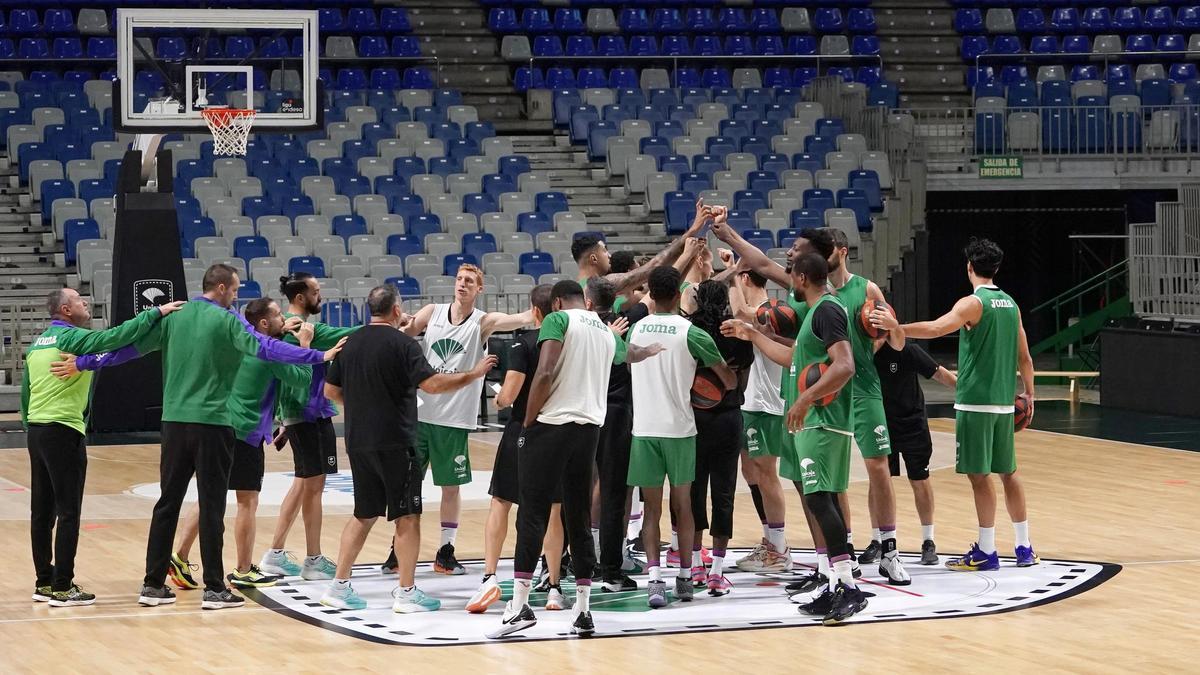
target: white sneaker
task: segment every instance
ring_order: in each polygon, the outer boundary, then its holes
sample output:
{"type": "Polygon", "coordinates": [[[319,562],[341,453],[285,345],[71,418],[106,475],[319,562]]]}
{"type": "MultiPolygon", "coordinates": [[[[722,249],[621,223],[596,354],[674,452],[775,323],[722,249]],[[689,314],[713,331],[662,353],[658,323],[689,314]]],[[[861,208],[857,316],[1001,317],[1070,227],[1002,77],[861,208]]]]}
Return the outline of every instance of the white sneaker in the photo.
{"type": "Polygon", "coordinates": [[[331,584],[319,600],[322,605],[328,606],[336,609],[351,610],[361,610],[366,608],[367,604],[356,592],[351,585],[347,583],[343,588],[337,588],[337,584],[331,584]]]}
{"type": "Polygon", "coordinates": [[[514,601],[510,600],[506,605],[500,628],[485,635],[490,639],[498,639],[536,625],[537,619],[528,604],[523,604],[519,606],[514,606],[514,601]]]}
{"type": "Polygon", "coordinates": [[[300,575],[302,570],[301,566],[290,552],[286,551],[273,552],[269,549],[263,556],[259,564],[259,568],[265,573],[274,575],[289,576],[296,576],[300,575]]]}
{"type": "Polygon", "coordinates": [[[740,571],[755,572],[760,571],[763,559],[767,550],[767,541],[764,539],[748,554],[736,561],[735,565],[740,571]]]}
{"type": "Polygon", "coordinates": [[[905,569],[898,555],[894,552],[887,554],[880,558],[879,565],[879,574],[885,578],[889,584],[899,586],[911,585],[911,578],[905,569]]]}
{"type": "Polygon", "coordinates": [[[545,609],[549,611],[560,611],[568,607],[567,601],[560,588],[556,586],[552,586],[548,591],[547,598],[545,605],[545,609]]]}
{"type": "Polygon", "coordinates": [[[441,607],[441,601],[427,595],[420,589],[414,586],[411,590],[406,592],[399,587],[393,590],[392,595],[394,599],[393,608],[393,613],[412,613],[436,611],[441,607]]]}
{"type": "Polygon", "coordinates": [[[481,584],[479,588],[471,598],[466,606],[466,610],[471,613],[482,613],[486,611],[489,606],[500,599],[502,592],[495,575],[491,575],[485,580],[481,584]]]}
{"type": "Polygon", "coordinates": [[[318,555],[315,560],[308,558],[305,559],[300,575],[302,579],[311,581],[316,580],[331,580],[335,578],[336,564],[324,555],[318,555]]]}
{"type": "Polygon", "coordinates": [[[757,571],[778,573],[785,572],[791,572],[793,567],[793,562],[791,556],[790,549],[786,549],[782,552],[776,551],[772,545],[768,544],[765,552],[761,559],[761,568],[757,571]]]}

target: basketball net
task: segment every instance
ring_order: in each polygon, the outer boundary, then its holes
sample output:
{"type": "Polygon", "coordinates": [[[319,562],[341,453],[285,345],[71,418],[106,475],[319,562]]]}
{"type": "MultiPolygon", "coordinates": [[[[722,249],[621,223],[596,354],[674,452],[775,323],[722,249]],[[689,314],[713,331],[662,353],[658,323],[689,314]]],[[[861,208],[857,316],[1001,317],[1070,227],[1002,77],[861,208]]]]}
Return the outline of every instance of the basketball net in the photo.
{"type": "Polygon", "coordinates": [[[233,155],[242,156],[246,155],[249,136],[257,111],[250,109],[216,108],[205,108],[201,113],[214,138],[214,154],[225,156],[233,155]]]}

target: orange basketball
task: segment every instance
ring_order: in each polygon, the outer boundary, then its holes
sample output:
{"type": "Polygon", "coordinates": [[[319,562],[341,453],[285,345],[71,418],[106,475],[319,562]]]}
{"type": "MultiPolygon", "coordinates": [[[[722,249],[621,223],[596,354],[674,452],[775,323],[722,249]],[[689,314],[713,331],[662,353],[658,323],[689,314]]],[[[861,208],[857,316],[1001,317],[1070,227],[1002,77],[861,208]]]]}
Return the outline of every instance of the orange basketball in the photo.
{"type": "Polygon", "coordinates": [[[709,368],[699,368],[696,373],[691,389],[691,405],[698,409],[710,409],[716,406],[723,399],[725,392],[724,385],[718,376],[709,368]]]}
{"type": "Polygon", "coordinates": [[[763,325],[769,325],[776,334],[788,338],[795,338],[798,332],[799,324],[796,313],[786,302],[772,299],[757,309],[756,316],[759,323],[763,325]]]}
{"type": "Polygon", "coordinates": [[[1026,429],[1031,421],[1029,401],[1022,396],[1018,396],[1014,402],[1014,431],[1018,432],[1026,429]]]}
{"type": "MultiPolygon", "coordinates": [[[[801,393],[818,382],[823,374],[828,370],[828,366],[823,363],[807,365],[801,372],[797,380],[798,391],[801,393]]],[[[838,392],[836,391],[813,402],[814,406],[825,406],[833,402],[837,396],[838,392]]]]}
{"type": "Polygon", "coordinates": [[[883,310],[895,316],[894,310],[885,302],[878,300],[873,301],[869,300],[862,305],[860,312],[860,322],[865,334],[872,338],[878,338],[886,336],[889,331],[877,328],[871,323],[870,316],[871,312],[877,309],[883,310]]]}

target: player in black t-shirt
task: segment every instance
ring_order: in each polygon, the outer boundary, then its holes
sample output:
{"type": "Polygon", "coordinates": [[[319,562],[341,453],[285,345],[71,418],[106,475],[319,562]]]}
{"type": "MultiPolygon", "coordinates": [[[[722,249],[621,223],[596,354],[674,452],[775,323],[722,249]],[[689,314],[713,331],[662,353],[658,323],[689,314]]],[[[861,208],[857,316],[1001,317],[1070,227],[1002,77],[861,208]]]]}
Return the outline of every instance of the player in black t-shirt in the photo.
{"type": "Polygon", "coordinates": [[[398,557],[399,586],[392,609],[400,614],[440,609],[440,603],[416,588],[414,576],[420,541],[422,467],[414,452],[417,421],[417,387],[430,394],[457,390],[485,376],[496,363],[496,356],[486,356],[469,372],[449,374],[435,372],[427,362],[418,342],[398,330],[410,319],[402,311],[398,294],[392,285],[373,288],[367,299],[372,321],[348,339],[344,349],[327,371],[324,396],[344,406],[346,447],[352,473],[355,505],[353,518],[348,521],[342,533],[336,575],[319,602],[340,609],[365,609],[366,603],[350,586],[351,569],[376,519],[382,515],[395,522],[394,548],[398,557]]]}
{"type": "MultiPolygon", "coordinates": [[[[511,406],[510,416],[497,449],[489,492],[492,497],[485,529],[485,568],[482,584],[466,605],[467,612],[481,613],[500,598],[501,590],[495,576],[499,558],[506,537],[511,507],[519,503],[518,454],[517,444],[526,412],[526,404],[539,358],[538,337],[539,331],[535,329],[523,333],[508,347],[507,368],[501,389],[494,400],[498,409],[511,406]]],[[[546,571],[550,584],[546,605],[547,610],[565,609],[565,600],[558,583],[564,536],[559,511],[561,504],[554,503],[543,546],[548,558],[546,571]]],[[[551,285],[543,283],[529,293],[535,328],[540,327],[544,318],[552,312],[551,285]]]]}
{"type": "Polygon", "coordinates": [[[938,561],[934,539],[934,496],[928,468],[932,453],[932,443],[927,421],[925,402],[918,376],[935,380],[952,389],[956,387],[956,376],[936,363],[924,350],[912,341],[907,342],[903,350],[897,351],[884,340],[876,340],[874,361],[879,374],[888,429],[893,448],[889,461],[892,476],[900,476],[900,457],[903,456],[907,476],[913,491],[917,511],[921,522],[923,538],[921,565],[936,565],[938,561]]]}

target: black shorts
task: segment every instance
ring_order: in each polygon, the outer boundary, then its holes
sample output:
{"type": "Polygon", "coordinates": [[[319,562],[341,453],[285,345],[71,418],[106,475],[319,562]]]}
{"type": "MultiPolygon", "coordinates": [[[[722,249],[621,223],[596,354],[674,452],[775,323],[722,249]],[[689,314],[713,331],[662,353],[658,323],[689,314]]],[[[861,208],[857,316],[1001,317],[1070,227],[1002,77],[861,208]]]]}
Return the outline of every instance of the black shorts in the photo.
{"type": "Polygon", "coordinates": [[[403,516],[422,514],[422,468],[413,449],[387,449],[380,451],[356,452],[348,453],[354,492],[354,518],[364,519],[385,516],[391,521],[403,516]]]}
{"type": "Polygon", "coordinates": [[[909,480],[924,480],[929,478],[929,465],[932,454],[932,443],[929,431],[927,427],[923,429],[901,430],[901,433],[890,433],[893,452],[888,457],[891,476],[900,476],[900,457],[903,456],[906,473],[909,480]]]}
{"type": "Polygon", "coordinates": [[[262,445],[254,446],[239,439],[234,442],[233,460],[229,480],[228,489],[238,491],[250,491],[261,492],[265,468],[264,451],[262,445]]]}
{"type": "Polygon", "coordinates": [[[519,504],[518,450],[517,443],[522,431],[522,422],[514,419],[509,421],[505,428],[496,452],[488,493],[494,497],[515,504],[519,504]]]}
{"type": "Polygon", "coordinates": [[[324,418],[316,422],[302,422],[286,426],[286,434],[293,451],[295,475],[301,478],[315,477],[324,474],[332,474],[338,471],[335,433],[332,420],[324,418]]]}

